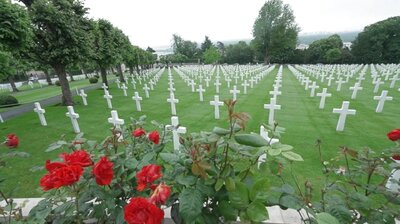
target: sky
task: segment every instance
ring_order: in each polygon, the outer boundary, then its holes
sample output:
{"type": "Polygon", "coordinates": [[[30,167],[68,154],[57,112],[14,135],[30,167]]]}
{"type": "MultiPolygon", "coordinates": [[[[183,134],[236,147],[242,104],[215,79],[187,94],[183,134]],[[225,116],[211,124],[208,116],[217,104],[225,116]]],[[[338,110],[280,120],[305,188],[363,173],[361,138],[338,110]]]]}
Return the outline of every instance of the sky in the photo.
{"type": "MultiPolygon", "coordinates": [[[[85,7],[89,8],[89,17],[95,19],[104,18],[120,29],[129,37],[132,44],[145,48],[149,46],[156,49],[171,46],[172,34],[178,34],[184,39],[201,43],[207,35],[213,42],[230,40],[251,39],[253,24],[258,15],[259,11],[266,1],[262,0],[112,0],[84,0],[85,7]]],[[[300,34],[305,34],[325,32],[361,31],[365,26],[387,18],[400,15],[400,0],[283,0],[284,4],[290,4],[296,18],[296,22],[301,29],[300,34]]]]}

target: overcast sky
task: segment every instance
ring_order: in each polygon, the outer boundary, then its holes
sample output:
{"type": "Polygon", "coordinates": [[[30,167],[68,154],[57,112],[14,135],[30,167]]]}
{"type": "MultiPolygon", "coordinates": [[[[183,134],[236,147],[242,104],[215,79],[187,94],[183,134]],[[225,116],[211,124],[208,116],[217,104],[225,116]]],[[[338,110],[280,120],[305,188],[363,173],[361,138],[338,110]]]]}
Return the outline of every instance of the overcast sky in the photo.
{"type": "MultiPolygon", "coordinates": [[[[109,20],[115,26],[121,29],[128,36],[133,44],[145,48],[149,46],[156,48],[163,46],[171,45],[172,34],[176,33],[184,39],[200,43],[204,41],[204,36],[207,35],[213,42],[227,40],[248,39],[252,38],[252,26],[265,0],[115,0],[111,1],[103,0],[84,0],[85,6],[89,9],[89,17],[97,19],[101,18],[109,20]]],[[[301,29],[301,33],[328,32],[353,31],[360,31],[367,25],[394,16],[400,16],[400,0],[282,0],[293,9],[296,20],[301,29]]]]}

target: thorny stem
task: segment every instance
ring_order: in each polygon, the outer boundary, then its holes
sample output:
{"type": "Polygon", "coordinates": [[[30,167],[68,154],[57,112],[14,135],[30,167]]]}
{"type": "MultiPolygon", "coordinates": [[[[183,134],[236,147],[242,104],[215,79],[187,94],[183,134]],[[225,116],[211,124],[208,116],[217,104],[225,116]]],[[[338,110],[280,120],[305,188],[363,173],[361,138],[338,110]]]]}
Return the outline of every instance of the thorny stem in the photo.
{"type": "Polygon", "coordinates": [[[292,164],[291,162],[290,164],[290,171],[291,175],[294,180],[296,186],[299,192],[300,196],[304,199],[304,195],[303,194],[296,178],[293,173],[292,164]]]}
{"type": "Polygon", "coordinates": [[[365,190],[365,196],[367,196],[371,193],[368,190],[369,185],[371,180],[371,178],[376,168],[376,165],[375,160],[372,165],[368,171],[367,184],[367,188],[365,190]]]}
{"type": "Polygon", "coordinates": [[[79,199],[79,189],[77,189],[76,185],[74,185],[72,186],[74,193],[75,191],[75,200],[76,216],[76,220],[78,224],[81,224],[82,222],[81,217],[80,219],[80,214],[79,199]]]}
{"type": "Polygon", "coordinates": [[[358,191],[358,190],[356,186],[356,184],[355,186],[351,176],[351,172],[348,159],[347,157],[347,153],[344,153],[346,164],[347,169],[349,173],[349,177],[351,182],[352,183],[354,188],[357,193],[358,191]]]}

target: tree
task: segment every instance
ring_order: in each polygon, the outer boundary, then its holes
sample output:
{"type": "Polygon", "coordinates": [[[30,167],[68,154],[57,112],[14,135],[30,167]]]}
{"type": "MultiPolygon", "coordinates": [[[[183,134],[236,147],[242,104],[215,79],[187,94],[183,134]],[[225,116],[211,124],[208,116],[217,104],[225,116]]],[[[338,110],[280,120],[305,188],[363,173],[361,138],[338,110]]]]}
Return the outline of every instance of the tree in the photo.
{"type": "Polygon", "coordinates": [[[205,65],[206,64],[212,64],[218,62],[220,60],[221,56],[217,48],[215,47],[210,47],[205,51],[203,55],[205,65]]]}
{"type": "Polygon", "coordinates": [[[21,59],[21,55],[27,48],[30,42],[32,37],[31,22],[28,15],[26,10],[18,4],[14,4],[7,0],[0,0],[0,79],[8,79],[12,88],[14,92],[18,91],[14,82],[14,76],[16,73],[17,69],[22,63],[21,59]]]}
{"type": "Polygon", "coordinates": [[[364,28],[364,30],[360,33],[358,35],[353,43],[351,51],[355,58],[356,62],[361,63],[400,63],[400,16],[392,17],[387,19],[370,25],[364,28]]]}
{"type": "Polygon", "coordinates": [[[254,56],[254,52],[252,48],[245,42],[243,41],[239,41],[238,43],[233,45],[229,45],[226,49],[226,55],[224,59],[225,62],[231,64],[237,63],[241,64],[245,64],[253,62],[254,56]]]}
{"type": "Polygon", "coordinates": [[[186,40],[176,34],[173,35],[173,40],[172,47],[174,51],[174,54],[180,54],[184,55],[190,60],[195,60],[196,58],[200,58],[201,55],[198,48],[197,47],[197,43],[186,40]]]}
{"type": "Polygon", "coordinates": [[[149,46],[148,46],[146,50],[147,52],[154,53],[156,52],[154,49],[149,46]]]}
{"type": "Polygon", "coordinates": [[[343,43],[339,35],[335,34],[325,38],[312,42],[307,50],[307,62],[310,63],[330,63],[337,62],[340,60],[341,56],[341,50],[343,46],[343,43]]]}
{"type": "Polygon", "coordinates": [[[37,58],[49,65],[55,70],[60,82],[62,93],[62,105],[73,105],[72,96],[67,78],[66,71],[66,66],[76,63],[89,55],[90,49],[90,31],[91,27],[89,21],[85,16],[87,12],[81,2],[76,0],[35,0],[29,10],[32,21],[33,21],[34,39],[35,46],[31,49],[37,58]]]}
{"type": "Polygon", "coordinates": [[[201,45],[201,52],[204,54],[205,51],[210,48],[213,47],[213,43],[211,41],[208,36],[205,36],[205,40],[204,41],[201,45]]]}
{"type": "Polygon", "coordinates": [[[295,22],[295,18],[289,5],[283,4],[282,0],[270,0],[264,4],[260,11],[258,16],[253,25],[253,37],[252,44],[258,53],[264,56],[264,63],[277,62],[283,62],[289,59],[288,55],[295,49],[299,30],[298,26],[295,22]]]}

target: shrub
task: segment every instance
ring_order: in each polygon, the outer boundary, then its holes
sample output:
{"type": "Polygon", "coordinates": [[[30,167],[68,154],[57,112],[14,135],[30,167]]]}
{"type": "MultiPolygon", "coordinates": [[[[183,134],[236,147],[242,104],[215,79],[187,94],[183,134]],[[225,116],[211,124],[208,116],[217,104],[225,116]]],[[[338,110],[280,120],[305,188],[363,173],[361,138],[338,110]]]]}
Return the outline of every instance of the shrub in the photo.
{"type": "Polygon", "coordinates": [[[58,79],[56,82],[55,80],[55,85],[60,86],[61,86],[60,81],[58,79]]]}
{"type": "Polygon", "coordinates": [[[92,77],[94,77],[98,79],[101,77],[97,74],[92,77]]]}
{"type": "Polygon", "coordinates": [[[5,105],[18,104],[18,100],[13,96],[9,95],[0,95],[0,105],[5,105]]]}
{"type": "Polygon", "coordinates": [[[91,84],[96,83],[98,82],[98,78],[94,77],[91,77],[90,79],[89,77],[89,81],[91,84]]]}

